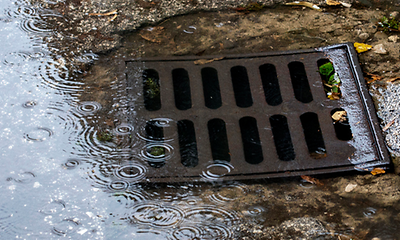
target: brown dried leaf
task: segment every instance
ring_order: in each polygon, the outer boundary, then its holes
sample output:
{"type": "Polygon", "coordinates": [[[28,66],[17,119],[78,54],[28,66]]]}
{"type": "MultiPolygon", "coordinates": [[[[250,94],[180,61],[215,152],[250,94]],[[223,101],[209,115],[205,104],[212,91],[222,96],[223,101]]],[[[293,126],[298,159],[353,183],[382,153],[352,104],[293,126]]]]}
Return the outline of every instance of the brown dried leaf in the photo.
{"type": "Polygon", "coordinates": [[[325,185],[317,179],[306,175],[301,175],[301,178],[306,181],[313,184],[320,186],[321,186],[325,185]]]}
{"type": "Polygon", "coordinates": [[[385,170],[381,168],[374,168],[371,172],[372,175],[377,175],[386,173],[385,172],[385,170]]]}
{"type": "Polygon", "coordinates": [[[332,115],[332,119],[336,121],[345,121],[346,119],[347,114],[346,111],[337,111],[332,115]]]}
{"type": "Polygon", "coordinates": [[[333,0],[326,0],[326,4],[332,6],[342,5],[340,4],[342,3],[333,0]]]}
{"type": "Polygon", "coordinates": [[[222,60],[224,57],[219,57],[221,58],[206,59],[201,59],[194,61],[194,64],[199,65],[201,65],[213,62],[214,61],[222,60]]]}

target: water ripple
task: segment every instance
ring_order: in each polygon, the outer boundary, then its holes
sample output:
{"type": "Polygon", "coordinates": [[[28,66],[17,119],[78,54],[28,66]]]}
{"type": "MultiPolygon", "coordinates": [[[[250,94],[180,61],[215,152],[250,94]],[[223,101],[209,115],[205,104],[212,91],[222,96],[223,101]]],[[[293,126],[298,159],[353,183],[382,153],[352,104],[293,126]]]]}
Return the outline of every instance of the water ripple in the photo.
{"type": "Polygon", "coordinates": [[[118,181],[114,181],[109,184],[108,185],[108,189],[112,191],[123,191],[129,188],[130,185],[129,182],[122,180],[116,180],[118,181]]]}
{"type": "Polygon", "coordinates": [[[218,188],[218,192],[215,193],[209,196],[209,199],[214,202],[217,203],[223,204],[227,202],[233,201],[241,196],[245,193],[244,190],[244,186],[241,184],[232,184],[228,185],[224,185],[223,187],[218,188]]]}
{"type": "Polygon", "coordinates": [[[65,236],[73,232],[80,223],[75,219],[65,219],[55,225],[52,229],[52,233],[59,236],[65,236]]]}
{"type": "Polygon", "coordinates": [[[100,103],[93,101],[83,101],[85,102],[80,102],[80,104],[76,107],[76,111],[80,114],[84,116],[89,115],[91,115],[95,113],[101,109],[102,107],[100,103]]]}
{"type": "Polygon", "coordinates": [[[375,208],[371,207],[367,207],[363,212],[363,215],[367,218],[373,218],[376,213],[377,210],[375,208]]]}
{"type": "Polygon", "coordinates": [[[38,211],[46,215],[52,215],[58,213],[66,208],[66,204],[64,201],[60,200],[55,200],[48,203],[48,204],[38,211]]]}
{"type": "Polygon", "coordinates": [[[18,183],[29,183],[33,181],[33,179],[37,176],[34,173],[30,172],[26,171],[28,172],[23,172],[16,174],[15,173],[13,177],[9,177],[8,176],[7,181],[14,181],[18,183]]]}
{"type": "Polygon", "coordinates": [[[142,202],[150,199],[149,198],[148,194],[144,191],[138,190],[127,190],[123,192],[114,193],[113,196],[117,198],[117,202],[121,203],[123,205],[127,206],[131,206],[136,203],[138,202],[142,202]]]}
{"type": "Polygon", "coordinates": [[[232,211],[224,209],[220,207],[209,205],[211,206],[204,206],[191,208],[185,212],[186,219],[184,220],[194,223],[199,222],[197,223],[202,223],[206,222],[208,224],[212,225],[216,224],[227,225],[231,225],[237,222],[239,218],[238,217],[236,213],[232,211]]]}
{"type": "Polygon", "coordinates": [[[80,160],[78,159],[69,159],[63,164],[61,165],[66,169],[74,169],[80,165],[80,160]]]}
{"type": "Polygon", "coordinates": [[[39,127],[33,130],[28,133],[25,133],[24,137],[28,140],[30,141],[37,142],[41,142],[47,140],[47,138],[52,136],[54,134],[52,130],[48,128],[44,127],[39,127]]]}
{"type": "Polygon", "coordinates": [[[147,168],[144,166],[140,164],[131,163],[128,165],[122,166],[116,169],[115,172],[115,176],[119,178],[127,181],[131,183],[133,182],[137,182],[141,180],[146,177],[145,176],[147,171],[147,168]]]}
{"type": "Polygon", "coordinates": [[[174,149],[170,145],[166,144],[158,144],[152,143],[150,144],[146,144],[141,151],[139,155],[140,155],[141,159],[142,159],[149,162],[150,163],[163,163],[165,162],[173,156],[174,149]]]}
{"type": "Polygon", "coordinates": [[[177,225],[182,222],[184,217],[184,213],[181,209],[169,206],[165,206],[158,204],[147,203],[145,204],[139,204],[133,207],[133,209],[127,218],[130,222],[150,225],[154,227],[172,227],[177,225]]]}
{"type": "Polygon", "coordinates": [[[166,142],[171,141],[175,139],[177,135],[177,131],[175,130],[176,124],[176,123],[173,119],[165,118],[155,118],[145,122],[139,123],[138,131],[137,133],[139,138],[149,142],[162,140],[162,141],[166,142]],[[153,137],[153,131],[158,131],[159,128],[163,134],[162,139],[158,136],[157,132],[153,137]]]}
{"type": "Polygon", "coordinates": [[[203,171],[201,175],[202,179],[206,181],[215,181],[220,179],[224,176],[230,173],[234,168],[230,163],[223,161],[219,161],[217,162],[212,164],[208,166],[207,166],[206,170],[203,171]]]}
{"type": "Polygon", "coordinates": [[[21,105],[23,106],[21,107],[28,108],[32,108],[36,106],[37,104],[37,102],[33,100],[29,100],[31,101],[27,101],[21,105]]]}

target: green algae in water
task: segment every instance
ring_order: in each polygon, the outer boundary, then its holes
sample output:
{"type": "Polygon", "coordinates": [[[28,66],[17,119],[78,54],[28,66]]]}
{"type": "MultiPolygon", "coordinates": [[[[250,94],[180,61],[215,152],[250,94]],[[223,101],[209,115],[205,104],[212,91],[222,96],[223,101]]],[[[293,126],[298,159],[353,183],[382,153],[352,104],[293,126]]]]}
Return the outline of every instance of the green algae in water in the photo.
{"type": "Polygon", "coordinates": [[[164,147],[156,146],[152,146],[154,147],[149,147],[147,150],[147,152],[151,155],[157,157],[166,155],[165,154],[165,149],[164,147]]]}
{"type": "Polygon", "coordinates": [[[113,138],[113,134],[107,131],[102,131],[98,133],[96,137],[98,141],[105,142],[112,142],[113,138]]]}
{"type": "Polygon", "coordinates": [[[159,96],[160,94],[160,87],[158,82],[157,79],[152,78],[148,78],[144,80],[145,87],[145,91],[146,97],[151,98],[155,98],[159,96]]]}

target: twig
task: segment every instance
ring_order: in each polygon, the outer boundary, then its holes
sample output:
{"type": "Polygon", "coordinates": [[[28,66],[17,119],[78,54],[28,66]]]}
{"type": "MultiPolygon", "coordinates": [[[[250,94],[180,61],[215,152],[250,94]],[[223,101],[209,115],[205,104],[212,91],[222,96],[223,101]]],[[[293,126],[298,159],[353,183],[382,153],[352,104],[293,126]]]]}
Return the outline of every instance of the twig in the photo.
{"type": "Polygon", "coordinates": [[[382,128],[382,131],[386,131],[392,124],[393,126],[393,124],[395,121],[395,119],[394,119],[391,121],[382,128]]]}
{"type": "Polygon", "coordinates": [[[92,16],[108,16],[116,14],[114,15],[116,15],[118,10],[116,9],[110,12],[104,13],[90,13],[87,15],[92,16]]]}

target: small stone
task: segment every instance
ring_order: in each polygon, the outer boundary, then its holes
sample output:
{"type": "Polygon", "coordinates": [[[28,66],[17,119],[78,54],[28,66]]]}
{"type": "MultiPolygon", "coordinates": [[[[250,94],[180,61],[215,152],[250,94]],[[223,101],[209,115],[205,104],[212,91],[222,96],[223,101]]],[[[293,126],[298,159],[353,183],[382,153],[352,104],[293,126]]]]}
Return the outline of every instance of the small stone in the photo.
{"type": "Polygon", "coordinates": [[[390,13],[390,17],[397,18],[395,17],[399,16],[399,12],[397,11],[392,12],[390,13]]]}
{"type": "Polygon", "coordinates": [[[383,45],[384,44],[378,44],[374,46],[373,49],[375,53],[382,54],[387,54],[387,52],[383,45]]]}
{"type": "Polygon", "coordinates": [[[350,192],[354,190],[357,186],[357,184],[354,184],[350,183],[346,186],[345,191],[346,192],[350,192]]]}
{"type": "Polygon", "coordinates": [[[370,240],[382,240],[380,238],[376,237],[375,237],[370,240]]]}
{"type": "Polygon", "coordinates": [[[361,33],[359,36],[360,39],[363,40],[367,40],[369,38],[369,34],[364,32],[365,33],[361,33]]]}
{"type": "Polygon", "coordinates": [[[389,41],[394,42],[396,43],[399,38],[399,36],[395,35],[391,36],[389,36],[388,39],[389,41]]]}

